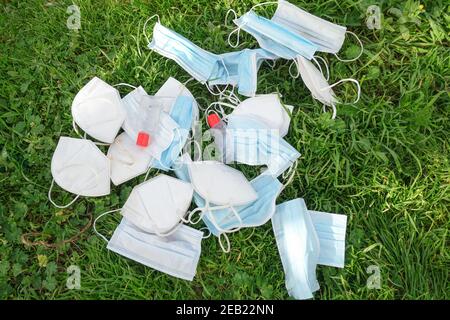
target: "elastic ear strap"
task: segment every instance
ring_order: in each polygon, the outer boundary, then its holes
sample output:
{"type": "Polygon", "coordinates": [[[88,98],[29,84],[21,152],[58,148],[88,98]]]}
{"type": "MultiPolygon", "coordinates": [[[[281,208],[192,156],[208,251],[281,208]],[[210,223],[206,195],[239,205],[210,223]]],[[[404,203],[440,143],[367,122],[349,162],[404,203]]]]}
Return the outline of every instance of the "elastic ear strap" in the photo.
{"type": "Polygon", "coordinates": [[[230,243],[229,238],[226,233],[221,233],[218,238],[219,242],[219,244],[221,248],[224,253],[229,253],[231,248],[231,247],[230,243]],[[221,239],[224,237],[226,241],[226,249],[224,246],[221,239]]]}
{"type": "Polygon", "coordinates": [[[208,235],[207,236],[203,236],[202,239],[206,239],[210,237],[212,233],[211,232],[207,227],[203,227],[198,230],[202,231],[206,229],[208,231],[208,235]]]}
{"type": "Polygon", "coordinates": [[[86,139],[87,135],[86,137],[86,133],[85,132],[83,137],[83,134],[82,136],[78,129],[77,124],[76,126],[75,120],[72,120],[72,126],[77,135],[82,139],[86,139]]]}
{"type": "Polygon", "coordinates": [[[143,28],[143,33],[148,43],[150,43],[150,41],[147,35],[146,31],[146,27],[148,22],[155,17],[157,17],[157,22],[160,23],[160,18],[158,14],[154,14],[154,15],[148,18],[145,22],[143,28]]]}
{"type": "Polygon", "coordinates": [[[239,225],[237,227],[230,229],[224,229],[221,227],[219,225],[212,212],[212,211],[216,210],[220,210],[214,207],[209,210],[210,215],[207,216],[216,228],[218,230],[222,233],[231,233],[239,231],[242,227],[243,223],[241,218],[237,212],[233,207],[234,206],[229,206],[229,208],[236,217],[238,221],[239,225]]]}
{"type": "Polygon", "coordinates": [[[66,205],[59,205],[54,202],[51,195],[54,184],[54,180],[53,178],[48,192],[48,198],[51,203],[56,207],[62,209],[66,208],[72,205],[80,196],[81,195],[78,195],[71,201],[66,205]]]}
{"type": "Polygon", "coordinates": [[[356,60],[360,58],[363,53],[364,49],[362,41],[359,38],[356,34],[350,31],[346,31],[346,33],[348,33],[352,35],[356,38],[359,43],[361,48],[360,52],[357,57],[354,57],[356,58],[345,60],[347,59],[342,59],[336,54],[334,54],[339,61],[344,62],[351,62],[356,60]]]}
{"type": "Polygon", "coordinates": [[[266,1],[268,2],[263,2],[255,5],[249,10],[251,11],[258,7],[267,5],[272,4],[276,4],[279,2],[275,1],[266,1]]]}
{"type": "Polygon", "coordinates": [[[230,13],[233,13],[234,15],[234,19],[232,20],[237,19],[237,14],[235,10],[233,9],[229,9],[226,14],[225,17],[224,25],[227,27],[228,25],[228,17],[230,13]]]}
{"type": "Polygon", "coordinates": [[[113,86],[113,87],[122,86],[130,87],[131,88],[136,89],[137,87],[127,83],[119,83],[114,85],[113,86]]]}
{"type": "Polygon", "coordinates": [[[291,77],[295,79],[299,77],[300,73],[299,62],[298,63],[297,58],[294,58],[291,63],[289,67],[289,73],[291,77]],[[292,66],[295,65],[297,69],[297,73],[295,74],[292,73],[292,66]]]}
{"type": "MultiPolygon", "coordinates": [[[[332,119],[334,120],[336,118],[337,112],[336,107],[333,103],[331,106],[332,110],[332,119]]],[[[325,113],[327,112],[326,107],[328,106],[324,105],[323,106],[323,112],[325,113]]]]}
{"type": "Polygon", "coordinates": [[[288,171],[283,173],[282,176],[283,179],[286,179],[287,177],[287,181],[283,183],[282,190],[284,190],[293,180],[295,176],[298,163],[298,162],[296,159],[295,161],[291,166],[288,171]]]}
{"type": "Polygon", "coordinates": [[[328,64],[324,58],[320,56],[314,56],[312,59],[316,64],[319,67],[320,71],[326,80],[327,81],[329,80],[330,74],[328,64]],[[326,77],[323,73],[322,68],[320,64],[317,60],[318,59],[320,59],[323,63],[326,69],[326,73],[327,75],[326,77]]]}
{"type": "Polygon", "coordinates": [[[204,208],[199,207],[195,209],[190,212],[189,211],[188,217],[188,221],[190,224],[194,224],[194,225],[200,222],[204,214],[204,212],[205,208],[209,205],[204,206],[206,207],[202,207],[204,208]],[[196,220],[195,223],[192,219],[194,214],[198,212],[200,212],[198,220],[196,220]]]}
{"type": "Polygon", "coordinates": [[[93,225],[94,232],[104,240],[107,242],[109,242],[109,241],[105,236],[98,232],[96,228],[96,224],[97,220],[104,216],[104,215],[119,211],[122,209],[120,208],[118,209],[116,209],[105,212],[101,214],[94,220],[93,225]]]}
{"type": "MultiPolygon", "coordinates": [[[[75,120],[73,120],[72,123],[73,128],[77,135],[82,139],[87,139],[87,135],[85,131],[84,136],[79,132],[78,127],[75,122],[75,120]]],[[[94,144],[97,145],[104,146],[108,146],[111,145],[107,143],[95,142],[93,141],[94,144]]]]}
{"type": "Polygon", "coordinates": [[[319,89],[322,91],[333,88],[334,87],[342,83],[347,82],[354,82],[357,87],[357,98],[354,102],[350,103],[342,103],[345,104],[354,104],[358,102],[360,98],[361,93],[361,89],[360,85],[358,81],[352,78],[346,78],[348,79],[343,79],[333,84],[326,87],[319,89]]]}
{"type": "Polygon", "coordinates": [[[233,48],[237,48],[239,46],[240,42],[240,31],[241,27],[239,26],[229,33],[227,40],[228,44],[233,48]],[[237,39],[235,44],[232,44],[231,41],[231,36],[237,32],[237,39]]]}

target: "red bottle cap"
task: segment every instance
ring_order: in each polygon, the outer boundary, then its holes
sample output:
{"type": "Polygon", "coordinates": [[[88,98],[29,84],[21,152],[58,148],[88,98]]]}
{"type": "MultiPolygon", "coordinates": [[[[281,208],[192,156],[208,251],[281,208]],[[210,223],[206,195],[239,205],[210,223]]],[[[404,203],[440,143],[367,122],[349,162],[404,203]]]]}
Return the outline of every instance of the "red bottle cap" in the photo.
{"type": "Polygon", "coordinates": [[[150,139],[150,135],[147,133],[142,131],[138,133],[137,141],[136,142],[137,145],[143,147],[147,147],[149,145],[150,139]]]}
{"type": "Polygon", "coordinates": [[[210,128],[212,128],[218,124],[221,120],[217,114],[211,113],[213,114],[208,115],[207,117],[207,121],[210,128]]]}

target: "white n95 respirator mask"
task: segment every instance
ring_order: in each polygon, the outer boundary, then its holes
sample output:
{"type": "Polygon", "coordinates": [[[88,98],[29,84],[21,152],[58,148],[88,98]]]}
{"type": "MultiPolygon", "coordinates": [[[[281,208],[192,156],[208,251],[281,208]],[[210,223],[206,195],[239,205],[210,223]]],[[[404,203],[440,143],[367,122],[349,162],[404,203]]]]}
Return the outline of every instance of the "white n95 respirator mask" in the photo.
{"type": "Polygon", "coordinates": [[[71,111],[75,123],[90,136],[100,141],[107,143],[112,143],[124,121],[126,115],[119,93],[115,88],[95,76],[78,92],[73,101],[71,111]]]}
{"type": "Polygon", "coordinates": [[[77,195],[75,199],[67,205],[61,206],[54,203],[51,196],[53,181],[49,191],[49,200],[56,206],[62,208],[68,207],[80,196],[85,196],[96,197],[110,194],[110,161],[91,140],[66,137],[61,137],[53,155],[51,163],[51,171],[54,181],[59,186],[67,191],[77,195]]]}

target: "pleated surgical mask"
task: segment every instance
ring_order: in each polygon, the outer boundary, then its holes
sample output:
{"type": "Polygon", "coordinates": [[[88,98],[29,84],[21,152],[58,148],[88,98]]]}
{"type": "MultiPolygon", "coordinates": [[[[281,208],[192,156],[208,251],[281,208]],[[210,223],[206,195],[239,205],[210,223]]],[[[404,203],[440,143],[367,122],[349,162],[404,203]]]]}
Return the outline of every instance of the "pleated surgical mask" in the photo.
{"type": "Polygon", "coordinates": [[[229,84],[238,88],[238,93],[245,96],[250,97],[255,96],[257,89],[257,77],[258,71],[263,61],[271,60],[275,60],[279,57],[268,51],[260,48],[255,49],[244,49],[240,51],[226,53],[219,55],[225,66],[222,70],[222,73],[214,79],[211,79],[207,82],[211,85],[225,85],[229,84]]]}
{"type": "Polygon", "coordinates": [[[111,180],[116,186],[147,172],[149,166],[152,160],[152,158],[144,148],[136,145],[136,142],[131,139],[125,131],[119,135],[109,147],[107,156],[110,160],[111,166],[111,180]]]}
{"type": "Polygon", "coordinates": [[[260,47],[278,56],[278,57],[290,60],[300,56],[310,59],[313,57],[318,48],[315,44],[302,36],[295,33],[283,26],[275,22],[260,16],[255,13],[252,8],[251,10],[243,15],[239,18],[232,21],[238,26],[230,35],[228,39],[231,46],[236,47],[237,45],[231,44],[230,36],[237,32],[238,42],[240,30],[243,30],[252,35],[257,40],[260,47]]]}
{"type": "Polygon", "coordinates": [[[288,294],[296,299],[308,299],[313,298],[313,293],[319,289],[319,285],[316,276],[316,268],[320,253],[320,245],[318,237],[305,203],[302,199],[295,199],[283,203],[276,206],[276,211],[272,218],[272,225],[278,249],[282,263],[285,275],[285,282],[288,294]]]}
{"type": "Polygon", "coordinates": [[[228,119],[228,123],[226,133],[226,150],[222,152],[226,157],[226,163],[236,162],[251,165],[265,165],[269,168],[266,173],[276,177],[280,175],[293,165],[300,156],[299,152],[285,140],[281,138],[277,130],[268,128],[264,123],[256,118],[249,115],[244,116],[232,115],[228,119]]]}
{"type": "Polygon", "coordinates": [[[317,51],[335,54],[338,59],[344,61],[352,61],[358,59],[362,52],[362,44],[358,37],[353,33],[348,31],[346,27],[335,24],[311,14],[285,0],[279,0],[277,8],[271,20],[279,24],[284,26],[290,30],[314,43],[318,47],[317,51]],[[346,33],[348,33],[356,37],[361,46],[361,52],[355,59],[347,60],[342,60],[336,55],[341,49],[345,39],[346,33]]]}
{"type": "Polygon", "coordinates": [[[64,208],[69,206],[74,203],[79,196],[97,197],[110,194],[110,161],[91,140],[83,139],[79,139],[67,137],[60,137],[51,161],[51,171],[53,179],[48,195],[49,199],[53,205],[60,208],[64,208]],[[57,205],[52,199],[52,190],[54,181],[63,189],[77,195],[68,205],[57,205]]]}
{"type": "Polygon", "coordinates": [[[318,260],[318,264],[323,265],[343,268],[345,263],[345,244],[346,232],[347,216],[342,214],[335,214],[309,210],[308,212],[310,215],[320,243],[320,252],[318,260]]]}
{"type": "Polygon", "coordinates": [[[155,233],[160,236],[166,236],[173,233],[176,229],[180,227],[182,222],[192,201],[193,189],[190,184],[178,179],[162,174],[157,176],[134,187],[126,202],[121,210],[122,215],[135,225],[146,232],[155,233]]]}
{"type": "Polygon", "coordinates": [[[115,88],[95,76],[79,91],[73,100],[71,110],[74,122],[89,135],[97,140],[107,143],[112,143],[124,121],[126,115],[119,93],[115,88]]]}
{"type": "MultiPolygon", "coordinates": [[[[153,37],[151,41],[148,45],[148,48],[168,58],[173,60],[189,73],[193,77],[198,81],[204,84],[213,77],[212,75],[219,73],[219,61],[218,56],[207,51],[199,47],[181,35],[160,24],[158,16],[158,20],[155,24],[153,30],[153,37]]],[[[146,21],[148,22],[153,16],[146,21]]]]}
{"type": "Polygon", "coordinates": [[[136,226],[125,218],[119,223],[110,240],[105,237],[96,231],[96,223],[100,215],[94,222],[94,229],[98,235],[104,239],[107,243],[107,249],[151,268],[175,277],[187,280],[192,281],[196,273],[196,270],[201,252],[201,244],[203,233],[188,226],[182,225],[172,234],[165,237],[161,237],[155,234],[146,232],[136,226]]]}

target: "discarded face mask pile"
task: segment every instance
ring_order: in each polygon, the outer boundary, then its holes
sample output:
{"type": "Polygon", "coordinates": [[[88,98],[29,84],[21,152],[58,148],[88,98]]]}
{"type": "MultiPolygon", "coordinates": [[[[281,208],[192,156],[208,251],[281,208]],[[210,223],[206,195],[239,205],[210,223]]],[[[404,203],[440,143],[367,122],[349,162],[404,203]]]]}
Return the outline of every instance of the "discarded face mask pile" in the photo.
{"type": "Polygon", "coordinates": [[[355,61],[363,54],[363,44],[356,35],[343,27],[313,15],[285,0],[280,0],[261,3],[254,6],[246,13],[239,18],[233,8],[228,11],[225,18],[226,25],[230,12],[234,14],[233,22],[237,27],[228,35],[228,44],[234,48],[239,47],[240,31],[245,31],[256,39],[260,47],[256,49],[245,49],[238,51],[219,54],[212,53],[199,47],[181,35],[161,24],[159,16],[155,15],[148,19],[144,25],[144,33],[148,42],[148,48],[176,62],[198,81],[206,85],[209,91],[221,100],[230,100],[236,86],[239,94],[249,97],[255,96],[257,89],[257,74],[262,62],[267,61],[273,63],[280,58],[292,61],[289,70],[290,75],[294,78],[300,77],[315,99],[322,103],[325,111],[327,106],[332,109],[332,118],[336,118],[336,105],[343,102],[338,99],[331,88],[348,81],[356,85],[357,91],[357,97],[353,103],[358,103],[360,96],[360,86],[358,81],[352,78],[340,80],[329,86],[330,71],[327,62],[323,57],[315,55],[319,52],[333,54],[339,61],[346,62],[355,61]],[[356,58],[348,60],[341,59],[337,54],[341,49],[347,34],[354,35],[362,49],[356,58]],[[270,20],[255,13],[256,7],[277,4],[277,9],[270,20]],[[158,21],[154,24],[151,41],[146,33],[146,26],[149,21],[156,17],[158,21]],[[225,85],[225,89],[214,93],[214,89],[221,85],[225,85]],[[230,41],[235,34],[237,38],[236,44],[230,41]],[[227,91],[229,85],[234,89],[227,91]],[[293,71],[295,65],[297,72],[293,71]]]}
{"type": "MultiPolygon", "coordinates": [[[[239,93],[249,97],[242,101],[233,92],[219,91],[219,100],[204,110],[210,133],[214,138],[215,159],[193,160],[184,147],[194,135],[194,126],[199,117],[199,104],[185,85],[170,77],[154,95],[150,95],[142,88],[124,84],[113,86],[94,76],[76,95],[72,104],[73,128],[80,138],[60,137],[51,162],[52,181],[48,195],[52,204],[59,208],[65,208],[73,204],[80,197],[96,197],[110,195],[110,182],[117,186],[145,173],[145,181],[134,187],[123,207],[103,213],[94,220],[94,231],[106,242],[109,250],[147,266],[181,279],[193,280],[200,257],[202,239],[214,235],[225,253],[230,252],[231,244],[228,235],[242,229],[261,226],[271,221],[286,280],[286,287],[290,295],[297,299],[309,299],[320,288],[316,277],[317,264],[344,268],[345,252],[346,216],[308,210],[303,199],[295,199],[277,205],[278,196],[294,178],[300,153],[284,139],[289,130],[293,106],[285,105],[278,94],[256,94],[256,72],[263,60],[281,58],[294,60],[303,79],[311,75],[302,66],[308,69],[316,51],[338,53],[345,36],[345,28],[337,26],[309,14],[285,1],[279,1],[277,12],[271,20],[256,16],[253,10],[236,20],[238,36],[241,29],[254,35],[262,48],[218,55],[205,51],[159,23],[155,25],[149,48],[175,60],[197,80],[206,84],[209,90],[220,85],[238,86],[239,93]],[[102,216],[119,211],[123,218],[109,239],[96,230],[97,222],[102,216]],[[51,198],[55,181],[61,188],[75,195],[74,199],[65,205],[59,205],[51,198]],[[236,163],[267,168],[251,181],[240,171],[227,164],[236,163]],[[129,86],[133,90],[122,98],[116,86],[129,86]],[[209,234],[205,237],[203,231],[192,227],[200,222],[204,223],[209,234]],[[151,167],[166,172],[147,179],[151,167]],[[106,156],[97,145],[109,146],[106,156]],[[196,207],[191,210],[192,201],[196,207]]],[[[315,85],[319,85],[315,78],[309,78],[315,85]]],[[[327,92],[333,97],[332,90],[328,87],[327,92]]],[[[201,144],[193,141],[201,151],[201,144]]]]}

